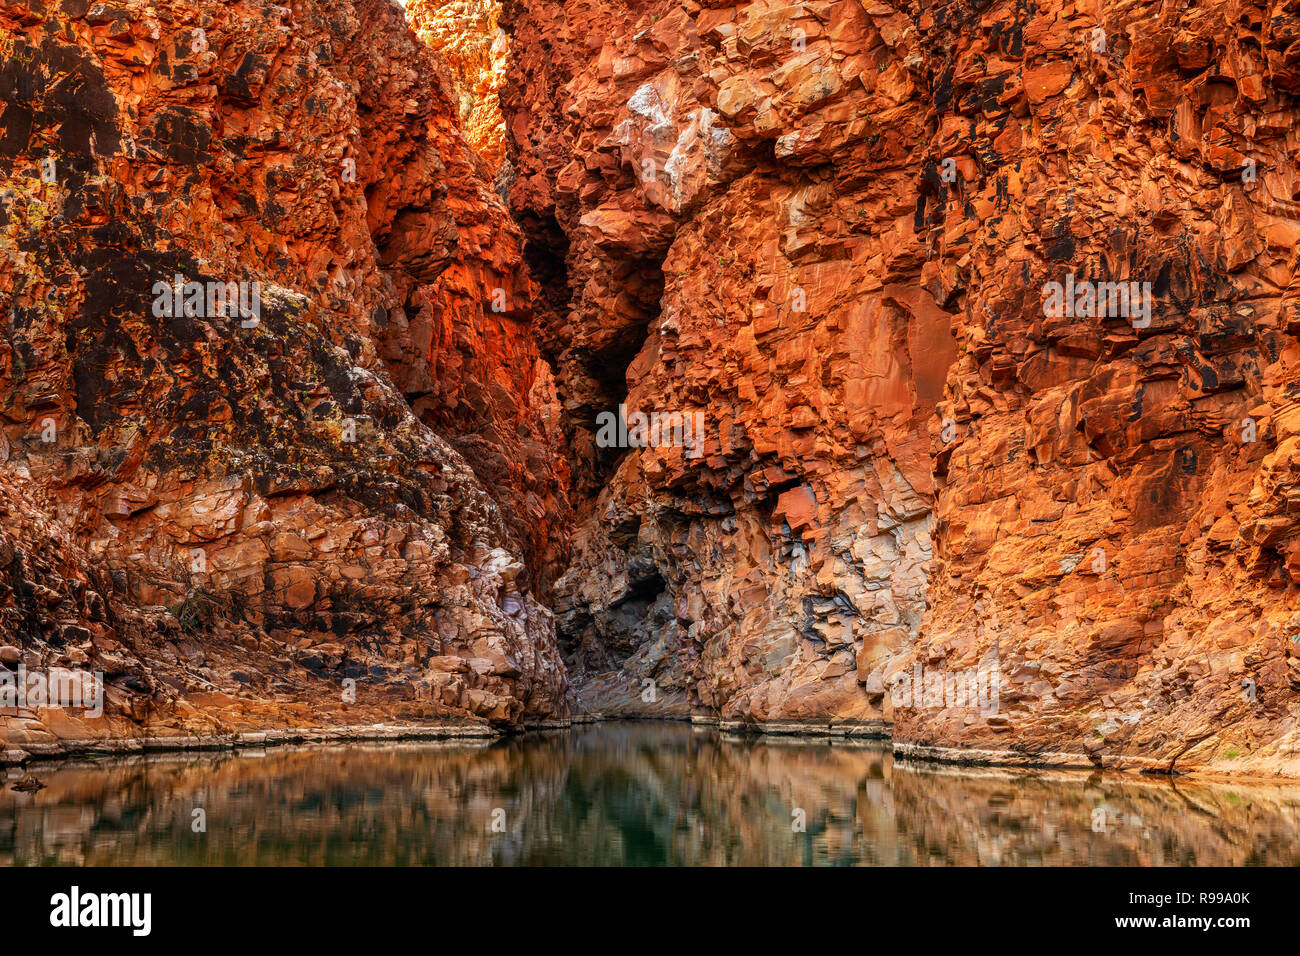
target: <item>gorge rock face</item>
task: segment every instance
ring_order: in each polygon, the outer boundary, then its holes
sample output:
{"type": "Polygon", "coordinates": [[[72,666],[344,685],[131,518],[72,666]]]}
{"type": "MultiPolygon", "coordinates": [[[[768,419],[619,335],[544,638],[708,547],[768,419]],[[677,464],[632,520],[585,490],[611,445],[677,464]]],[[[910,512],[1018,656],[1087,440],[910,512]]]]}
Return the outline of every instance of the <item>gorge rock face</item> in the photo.
{"type": "Polygon", "coordinates": [[[512,205],[522,223],[555,221],[568,238],[569,309],[542,326],[556,358],[574,451],[574,488],[594,497],[574,538],[574,562],[557,590],[557,619],[575,677],[619,671],[594,683],[604,707],[653,679],[669,705],[746,721],[877,722],[886,667],[915,643],[924,608],[925,564],[931,559],[932,475],[928,427],[956,350],[949,316],[921,286],[927,248],[916,230],[917,176],[928,139],[925,85],[904,62],[917,31],[903,11],[854,3],[714,5],[648,4],[635,13],[592,3],[505,5],[516,65],[502,99],[516,148],[512,205]],[[622,403],[631,411],[697,414],[704,422],[703,443],[630,449],[600,448],[596,416],[622,403]]]}
{"type": "Polygon", "coordinates": [[[542,345],[555,358],[580,504],[572,567],[556,588],[556,615],[571,672],[601,709],[644,709],[641,687],[654,680],[664,708],[756,722],[890,720],[900,748],[943,756],[1184,769],[1300,771],[1293,757],[1300,617],[1298,304],[1300,7],[1292,0],[1090,8],[1058,4],[688,3],[504,3],[513,64],[502,96],[516,177],[509,197],[543,286],[542,345]],[[703,447],[602,448],[598,416],[623,404],[630,411],[704,414],[703,447]],[[997,673],[996,708],[954,697],[955,677],[997,673]],[[1068,309],[1052,299],[1052,282],[1079,294],[1068,309]]]}
{"type": "Polygon", "coordinates": [[[105,718],[81,721],[50,710],[3,711],[10,746],[32,750],[63,736],[146,733],[446,717],[505,725],[568,713],[567,682],[542,596],[563,564],[567,477],[552,379],[527,329],[533,286],[521,261],[518,234],[488,183],[490,172],[462,140],[440,65],[387,0],[295,4],[29,1],[0,9],[0,290],[6,303],[0,347],[0,488],[5,489],[0,630],[14,665],[102,670],[109,688],[105,718]]]}
{"type": "Polygon", "coordinates": [[[108,717],[82,721],[42,708],[3,713],[9,747],[34,751],[63,737],[452,718],[507,727],[581,711],[710,717],[752,726],[886,729],[905,754],[1036,763],[1295,773],[1300,638],[1300,0],[1087,4],[595,0],[299,0],[293,4],[22,0],[0,10],[0,399],[0,666],[102,670],[108,683],[108,717]]]}

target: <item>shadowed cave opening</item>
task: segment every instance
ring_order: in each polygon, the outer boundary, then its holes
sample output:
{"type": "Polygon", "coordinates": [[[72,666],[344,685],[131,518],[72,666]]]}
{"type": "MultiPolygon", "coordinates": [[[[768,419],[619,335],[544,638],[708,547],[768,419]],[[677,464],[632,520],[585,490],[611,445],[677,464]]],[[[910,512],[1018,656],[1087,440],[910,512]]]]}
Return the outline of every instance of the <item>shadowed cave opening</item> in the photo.
{"type": "Polygon", "coordinates": [[[619,447],[599,447],[594,440],[598,430],[597,416],[603,412],[615,412],[626,402],[629,392],[628,371],[646,344],[652,325],[659,320],[665,280],[660,259],[642,257],[623,260],[613,267],[614,285],[621,290],[614,302],[612,313],[601,318],[610,330],[590,352],[581,358],[597,399],[597,407],[583,409],[584,418],[574,425],[592,433],[593,460],[581,492],[594,498],[610,478],[628,449],[619,447]]]}
{"type": "MultiPolygon", "coordinates": [[[[554,215],[509,210],[524,236],[523,253],[526,264],[539,287],[541,302],[534,304],[534,310],[543,316],[560,317],[567,311],[569,299],[567,260],[569,252],[569,240],[554,215]]],[[[548,360],[554,364],[554,355],[547,355],[548,360]]]]}
{"type": "Polygon", "coordinates": [[[652,559],[637,555],[628,560],[628,589],[622,596],[609,604],[595,617],[586,612],[572,615],[567,621],[557,623],[557,641],[571,680],[580,688],[592,678],[628,671],[628,661],[653,642],[657,632],[671,623],[672,616],[667,597],[667,584],[652,559]]]}

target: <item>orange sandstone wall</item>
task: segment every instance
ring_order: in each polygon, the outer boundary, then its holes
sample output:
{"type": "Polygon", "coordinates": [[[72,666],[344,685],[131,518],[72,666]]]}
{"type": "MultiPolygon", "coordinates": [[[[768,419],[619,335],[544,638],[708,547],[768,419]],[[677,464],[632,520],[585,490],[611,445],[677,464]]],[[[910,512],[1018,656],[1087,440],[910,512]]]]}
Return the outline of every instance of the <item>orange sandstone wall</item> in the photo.
{"type": "Polygon", "coordinates": [[[877,723],[883,716],[880,691],[888,664],[915,644],[925,608],[925,567],[932,558],[933,482],[928,427],[956,351],[949,312],[922,287],[927,248],[916,213],[928,132],[927,84],[903,62],[917,46],[916,29],[901,11],[848,4],[714,6],[588,3],[504,5],[515,65],[503,96],[517,176],[509,199],[530,237],[530,258],[559,247],[569,301],[542,322],[544,343],[555,355],[573,448],[575,489],[586,493],[571,568],[557,589],[556,612],[571,671],[584,685],[583,700],[621,709],[692,710],[730,720],[877,723]],[[691,459],[680,446],[624,450],[598,447],[597,415],[623,402],[630,409],[701,413],[706,424],[703,455],[691,459]],[[656,702],[643,701],[646,680],[655,680],[656,702]],[[567,250],[550,237],[561,230],[567,250]]]}
{"type": "Polygon", "coordinates": [[[34,751],[69,737],[207,732],[400,718],[509,723],[567,713],[567,682],[543,596],[563,563],[567,484],[553,383],[528,330],[534,286],[521,262],[518,233],[488,183],[489,172],[463,140],[440,65],[387,0],[172,3],[21,0],[0,8],[0,399],[0,487],[14,488],[0,535],[0,664],[102,670],[109,688],[106,717],[84,722],[50,710],[3,711],[7,747],[34,751]],[[258,282],[261,311],[254,322],[204,307],[189,315],[155,312],[155,283],[258,282]],[[356,681],[354,702],[341,693],[344,679],[356,681]]]}
{"type": "Polygon", "coordinates": [[[513,60],[502,96],[516,177],[509,198],[544,286],[543,345],[555,358],[580,501],[573,565],[556,590],[562,647],[585,696],[608,708],[693,711],[758,722],[890,720],[900,749],[1003,760],[1294,772],[1295,649],[1300,647],[1300,345],[1300,173],[1300,7],[1292,0],[1128,4],[809,2],[514,2],[502,5],[513,60]],[[600,448],[598,414],[617,406],[705,413],[706,453],[692,460],[679,447],[600,448]],[[1052,309],[1049,283],[1138,282],[1130,310],[1052,309]],[[997,711],[957,702],[932,681],[998,669],[997,711]],[[918,672],[938,696],[900,693],[918,672]]]}

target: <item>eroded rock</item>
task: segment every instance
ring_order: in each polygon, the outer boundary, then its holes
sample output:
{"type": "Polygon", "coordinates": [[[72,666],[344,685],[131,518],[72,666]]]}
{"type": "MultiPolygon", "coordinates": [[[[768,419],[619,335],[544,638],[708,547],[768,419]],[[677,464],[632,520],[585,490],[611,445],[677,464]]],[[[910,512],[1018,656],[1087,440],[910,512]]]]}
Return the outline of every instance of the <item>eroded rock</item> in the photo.
{"type": "MultiPolygon", "coordinates": [[[[516,231],[461,135],[439,64],[388,0],[270,5],[255,3],[8,4],[0,14],[3,223],[0,274],[6,309],[0,367],[4,420],[1,634],[36,669],[69,661],[106,676],[105,716],[39,712],[56,737],[139,736],[142,722],[152,736],[393,719],[514,724],[568,713],[567,682],[543,596],[563,564],[567,466],[560,454],[554,384],[527,330],[533,293],[516,231]],[[491,668],[448,669],[447,660],[490,658],[491,668]]],[[[7,715],[10,741],[27,751],[18,722],[7,715]]]]}
{"type": "Polygon", "coordinates": [[[1265,0],[1183,8],[857,3],[652,3],[636,9],[591,1],[503,4],[514,62],[502,97],[517,170],[510,200],[534,250],[557,249],[543,343],[556,357],[582,517],[556,606],[565,651],[580,683],[658,679],[700,711],[753,721],[888,717],[900,744],[931,755],[1111,765],[1293,772],[1296,604],[1297,240],[1300,236],[1294,2],[1265,0]],[[635,410],[705,411],[708,440],[699,459],[673,447],[601,448],[596,416],[620,404],[635,410]],[[903,675],[931,673],[941,680],[994,667],[1001,677],[996,713],[949,703],[893,706],[903,675]],[[1051,283],[1092,296],[1052,309],[1051,283]]]}

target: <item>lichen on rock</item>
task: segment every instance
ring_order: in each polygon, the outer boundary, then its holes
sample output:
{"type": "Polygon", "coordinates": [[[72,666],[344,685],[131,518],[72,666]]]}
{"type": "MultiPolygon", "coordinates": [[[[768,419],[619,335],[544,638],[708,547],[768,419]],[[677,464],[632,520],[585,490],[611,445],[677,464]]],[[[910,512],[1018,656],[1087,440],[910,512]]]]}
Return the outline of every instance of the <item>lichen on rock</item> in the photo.
{"type": "Polygon", "coordinates": [[[516,230],[462,136],[436,60],[389,2],[85,4],[8,3],[0,15],[5,56],[0,71],[0,175],[4,201],[0,287],[7,300],[0,379],[5,406],[3,481],[16,492],[3,531],[6,572],[0,631],[29,669],[71,665],[105,673],[109,708],[98,721],[48,710],[4,716],[13,748],[57,747],[57,738],[163,735],[390,720],[475,722],[502,727],[568,714],[568,685],[543,597],[563,560],[563,541],[538,530],[567,515],[566,478],[552,423],[558,414],[552,380],[528,332],[530,285],[516,230]],[[211,289],[256,294],[256,311],[212,309],[211,289]],[[209,289],[178,311],[156,284],[209,289]]]}

